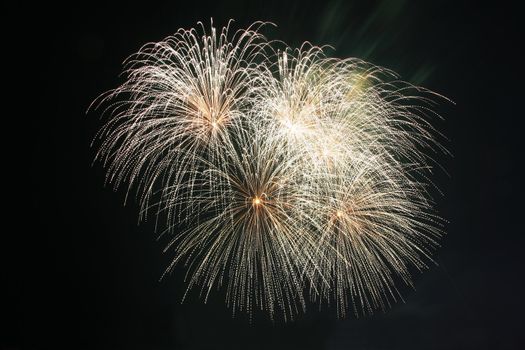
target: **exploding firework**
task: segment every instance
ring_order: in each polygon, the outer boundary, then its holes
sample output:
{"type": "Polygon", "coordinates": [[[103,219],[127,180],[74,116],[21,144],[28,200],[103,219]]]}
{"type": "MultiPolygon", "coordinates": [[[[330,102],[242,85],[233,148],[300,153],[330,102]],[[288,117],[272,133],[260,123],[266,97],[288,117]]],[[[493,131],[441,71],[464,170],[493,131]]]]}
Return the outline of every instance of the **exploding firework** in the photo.
{"type": "Polygon", "coordinates": [[[182,30],[160,42],[147,44],[125,61],[127,81],[120,87],[101,96],[96,102],[110,104],[106,111],[111,113],[112,117],[98,135],[103,140],[98,156],[108,168],[108,181],[117,187],[127,181],[129,188],[137,186],[142,213],[146,213],[150,207],[150,197],[159,186],[164,204],[161,209],[169,208],[170,215],[175,214],[177,209],[195,212],[191,199],[194,188],[195,175],[204,160],[220,165],[225,164],[223,147],[232,142],[228,127],[232,122],[244,116],[259,75],[258,58],[263,52],[264,39],[257,31],[261,24],[257,23],[250,28],[230,34],[228,25],[219,32],[212,26],[209,36],[201,24],[201,29],[182,30]]]}
{"type": "Polygon", "coordinates": [[[442,220],[433,213],[427,176],[434,163],[427,150],[444,150],[434,139],[438,134],[429,123],[435,94],[401,81],[393,72],[357,59],[336,59],[326,57],[322,48],[306,44],[295,50],[268,41],[259,33],[262,23],[257,23],[246,29],[230,34],[230,24],[219,32],[212,26],[209,34],[204,28],[182,30],[160,42],[146,45],[127,61],[127,80],[123,85],[98,98],[110,116],[98,136],[102,140],[98,156],[108,168],[108,181],[118,187],[126,182],[129,191],[135,187],[143,215],[154,209],[157,217],[166,217],[165,230],[174,236],[166,250],[175,255],[167,273],[179,264],[187,267],[188,290],[198,287],[205,299],[215,287],[226,286],[226,302],[235,310],[265,309],[272,317],[280,311],[287,320],[306,308],[307,293],[317,303],[335,303],[339,314],[344,315],[351,306],[355,313],[368,313],[388,306],[400,297],[395,282],[411,285],[410,268],[424,269],[441,235],[442,220]]]}

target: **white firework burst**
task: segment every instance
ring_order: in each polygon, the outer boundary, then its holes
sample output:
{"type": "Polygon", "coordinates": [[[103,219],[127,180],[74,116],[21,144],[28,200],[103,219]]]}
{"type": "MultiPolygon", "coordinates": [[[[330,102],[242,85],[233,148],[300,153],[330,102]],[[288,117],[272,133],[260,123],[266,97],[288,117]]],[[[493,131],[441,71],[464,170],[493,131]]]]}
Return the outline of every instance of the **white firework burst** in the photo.
{"type": "Polygon", "coordinates": [[[314,301],[335,303],[339,314],[344,316],[351,305],[356,314],[386,307],[400,296],[395,284],[398,280],[412,286],[410,269],[423,270],[441,235],[442,220],[433,214],[427,177],[435,163],[427,153],[446,150],[434,140],[438,134],[430,125],[434,97],[441,96],[401,81],[393,72],[357,59],[336,59],[326,57],[322,48],[306,44],[298,49],[275,50],[258,31],[263,24],[258,23],[229,36],[229,25],[218,33],[212,24],[211,31],[181,30],[159,43],[148,44],[128,60],[127,81],[120,87],[102,96],[100,102],[108,104],[111,117],[99,134],[102,143],[98,156],[108,168],[108,180],[118,187],[126,181],[129,190],[135,185],[143,213],[155,206],[158,214],[167,213],[167,231],[175,234],[168,248],[175,255],[167,273],[180,263],[187,267],[188,290],[198,285],[206,299],[214,287],[225,286],[227,303],[234,308],[251,312],[256,308],[268,311],[271,317],[280,312],[287,320],[306,308],[306,293],[314,301]]]}
{"type": "Polygon", "coordinates": [[[153,192],[159,187],[166,206],[161,205],[160,210],[168,208],[170,217],[178,208],[184,212],[197,210],[192,204],[193,181],[202,159],[211,160],[220,165],[224,153],[221,148],[230,142],[229,125],[236,119],[243,118],[259,74],[258,62],[264,61],[263,50],[266,41],[257,31],[263,23],[256,23],[249,28],[230,34],[229,25],[219,32],[212,26],[209,35],[201,23],[201,29],[180,30],[160,42],[146,44],[135,54],[126,60],[127,82],[97,99],[96,103],[108,103],[111,117],[98,136],[103,140],[98,156],[108,168],[108,181],[118,186],[127,181],[129,188],[136,185],[142,212],[147,213],[153,192]],[[177,207],[178,203],[184,203],[183,207],[177,207]]]}

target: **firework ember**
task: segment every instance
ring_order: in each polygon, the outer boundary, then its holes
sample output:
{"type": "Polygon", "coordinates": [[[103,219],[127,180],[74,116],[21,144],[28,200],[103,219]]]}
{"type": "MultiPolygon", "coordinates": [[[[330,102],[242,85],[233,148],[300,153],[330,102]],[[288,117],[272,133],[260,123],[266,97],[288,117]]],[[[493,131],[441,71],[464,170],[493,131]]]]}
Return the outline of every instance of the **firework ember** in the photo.
{"type": "Polygon", "coordinates": [[[181,30],[160,42],[147,44],[126,61],[125,82],[119,87],[101,96],[95,104],[105,106],[107,121],[98,135],[100,146],[97,156],[107,168],[107,181],[117,187],[126,186],[127,192],[136,191],[142,218],[149,213],[164,220],[162,232],[173,236],[166,251],[174,255],[168,273],[178,264],[186,266],[188,289],[199,288],[205,299],[214,288],[225,287],[226,302],[235,310],[265,309],[273,318],[278,312],[288,319],[305,310],[308,300],[336,305],[339,315],[344,316],[350,309],[357,314],[385,308],[400,297],[396,283],[411,285],[411,271],[425,269],[442,234],[442,220],[433,212],[428,177],[435,162],[428,154],[437,151],[447,152],[436,140],[439,135],[430,124],[432,118],[439,117],[432,109],[437,94],[402,81],[391,71],[357,59],[328,58],[322,48],[306,44],[296,49],[286,47],[283,43],[267,41],[260,31],[264,23],[256,23],[247,29],[231,32],[230,24],[219,31],[212,25],[208,33],[202,24],[199,29],[181,30]]]}

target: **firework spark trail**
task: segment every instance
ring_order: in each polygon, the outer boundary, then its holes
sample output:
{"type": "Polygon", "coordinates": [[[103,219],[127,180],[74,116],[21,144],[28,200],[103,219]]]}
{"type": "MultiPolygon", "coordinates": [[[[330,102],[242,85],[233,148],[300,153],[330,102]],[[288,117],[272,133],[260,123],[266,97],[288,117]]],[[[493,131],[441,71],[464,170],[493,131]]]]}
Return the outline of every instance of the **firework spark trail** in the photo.
{"type": "Polygon", "coordinates": [[[319,282],[314,280],[315,296],[330,300],[335,299],[340,314],[344,316],[350,299],[355,303],[354,309],[369,313],[375,308],[383,308],[399,296],[392,275],[398,275],[405,284],[411,285],[408,264],[421,269],[426,267],[421,257],[429,258],[430,252],[440,234],[440,219],[431,214],[431,202],[427,201],[424,186],[417,180],[433,161],[420,150],[434,146],[433,130],[425,119],[425,103],[433,102],[420,95],[412,96],[405,93],[410,89],[423,91],[406,83],[393,80],[398,78],[391,72],[356,59],[338,60],[324,57],[322,49],[306,45],[296,50],[286,50],[277,54],[276,79],[267,79],[268,85],[260,94],[256,114],[279,126],[281,131],[280,136],[287,140],[289,154],[301,154],[304,160],[301,164],[303,176],[302,185],[307,187],[303,195],[308,221],[319,235],[315,238],[317,255],[310,261],[315,265],[307,276],[319,274],[319,282]]]}
{"type": "Polygon", "coordinates": [[[251,310],[254,305],[273,313],[279,309],[291,316],[300,308],[304,308],[302,270],[315,243],[309,239],[308,227],[300,227],[306,188],[295,183],[301,177],[299,165],[303,160],[275,150],[284,147],[283,140],[271,137],[259,127],[255,130],[233,125],[238,142],[229,149],[223,159],[227,163],[226,167],[210,163],[199,179],[214,179],[214,183],[202,184],[201,188],[220,193],[224,199],[215,196],[215,203],[211,203],[209,194],[206,190],[201,197],[195,196],[192,200],[201,202],[210,208],[210,212],[204,212],[200,222],[173,239],[172,243],[177,253],[171,267],[184,259],[192,272],[189,285],[201,284],[206,298],[214,284],[221,285],[227,274],[227,300],[235,308],[251,310]]]}
{"type": "Polygon", "coordinates": [[[350,299],[355,302],[354,308],[367,313],[376,308],[384,308],[399,297],[394,281],[393,275],[398,275],[405,284],[411,285],[408,264],[420,269],[426,268],[421,256],[429,257],[429,249],[440,235],[440,230],[431,224],[432,219],[427,202],[421,200],[421,193],[417,185],[409,183],[406,178],[399,179],[397,169],[386,170],[375,160],[368,159],[364,161],[356,161],[353,167],[345,177],[338,176],[322,200],[325,204],[321,206],[319,222],[325,226],[320,229],[320,239],[317,246],[321,257],[316,260],[326,265],[321,268],[322,272],[330,271],[331,283],[325,284],[322,297],[330,299],[333,293],[340,314],[344,316],[350,299]]]}
{"type": "Polygon", "coordinates": [[[156,207],[157,216],[167,214],[167,232],[177,231],[168,247],[174,256],[169,272],[178,264],[186,265],[188,289],[199,286],[205,299],[215,287],[226,286],[226,302],[235,310],[244,310],[251,314],[255,308],[266,310],[272,318],[280,311],[287,320],[306,308],[305,290],[316,303],[335,303],[339,314],[343,317],[351,305],[356,315],[387,307],[400,297],[395,281],[412,286],[410,269],[424,270],[441,235],[442,220],[433,213],[428,187],[432,184],[427,177],[436,163],[427,151],[446,151],[435,140],[439,134],[428,121],[435,115],[432,109],[436,94],[401,81],[393,72],[357,59],[337,59],[326,57],[323,49],[306,43],[295,50],[267,41],[258,31],[263,24],[257,23],[230,36],[228,24],[219,34],[213,26],[211,31],[181,30],[161,42],[146,45],[128,60],[127,82],[100,98],[112,116],[98,135],[103,140],[98,156],[108,168],[108,181],[118,186],[128,182],[128,193],[135,185],[143,214],[156,207]]]}
{"type": "MultiPolygon", "coordinates": [[[[170,192],[174,197],[169,204],[175,204],[182,198],[191,198],[192,186],[185,188],[185,192],[178,191],[176,185],[187,180],[194,181],[194,174],[201,158],[216,159],[216,164],[223,164],[221,146],[230,142],[227,126],[234,120],[243,116],[259,71],[256,62],[266,40],[256,31],[263,23],[255,23],[249,29],[237,31],[232,37],[229,33],[229,25],[219,33],[213,28],[208,36],[203,26],[200,32],[194,29],[186,30],[180,29],[177,33],[161,42],[147,44],[127,60],[127,80],[123,85],[100,98],[97,103],[110,103],[111,119],[101,131],[100,137],[103,141],[98,156],[108,168],[108,180],[117,187],[128,181],[128,191],[136,184],[143,213],[147,212],[151,196],[158,184],[170,184],[170,192]]],[[[186,201],[187,207],[172,206],[170,214],[178,210],[194,211],[191,201],[186,201]]]]}

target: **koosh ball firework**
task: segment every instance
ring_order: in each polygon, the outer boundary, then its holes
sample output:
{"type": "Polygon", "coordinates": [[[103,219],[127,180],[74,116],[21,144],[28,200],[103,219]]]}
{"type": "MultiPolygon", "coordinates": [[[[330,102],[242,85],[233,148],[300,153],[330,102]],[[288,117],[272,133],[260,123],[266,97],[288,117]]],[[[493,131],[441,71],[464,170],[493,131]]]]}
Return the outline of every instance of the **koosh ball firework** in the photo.
{"type": "Polygon", "coordinates": [[[102,95],[93,103],[103,110],[106,120],[95,141],[98,146],[97,158],[107,169],[107,182],[135,193],[141,209],[139,220],[151,215],[156,217],[162,234],[170,234],[171,240],[166,250],[174,257],[165,273],[170,273],[176,265],[185,265],[187,289],[197,288],[205,300],[214,289],[225,288],[227,305],[250,314],[257,308],[288,319],[305,310],[308,302],[333,305],[341,317],[350,310],[357,315],[386,308],[401,297],[396,285],[400,283],[412,286],[411,272],[426,269],[441,236],[444,220],[435,214],[430,194],[432,169],[437,164],[430,155],[447,151],[435,140],[441,136],[431,125],[432,120],[440,117],[433,111],[434,101],[444,97],[402,81],[391,71],[354,58],[340,59],[327,57],[323,49],[306,43],[296,50],[266,39],[260,32],[265,23],[258,22],[244,30],[230,31],[231,22],[219,31],[212,25],[208,31],[201,23],[197,29],[182,29],[160,42],[147,44],[125,61],[125,81],[121,86],[102,95]]]}

